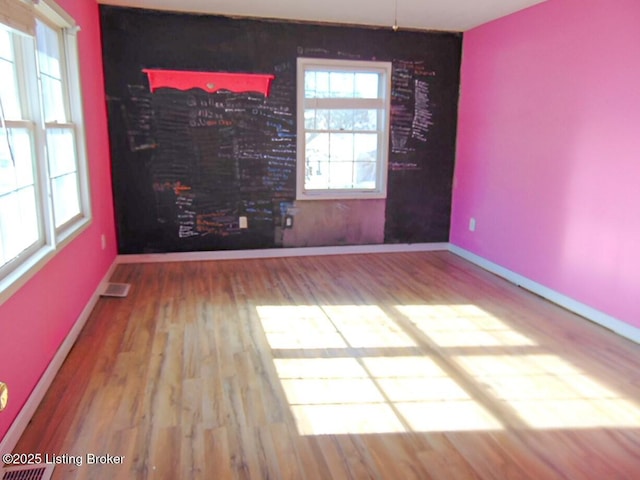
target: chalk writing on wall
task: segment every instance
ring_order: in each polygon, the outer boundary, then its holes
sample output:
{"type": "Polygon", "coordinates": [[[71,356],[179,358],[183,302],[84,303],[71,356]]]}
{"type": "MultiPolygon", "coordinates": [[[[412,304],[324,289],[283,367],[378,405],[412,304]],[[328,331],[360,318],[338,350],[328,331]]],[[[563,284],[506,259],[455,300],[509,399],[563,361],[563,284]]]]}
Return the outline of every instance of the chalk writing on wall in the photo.
{"type": "MultiPolygon", "coordinates": [[[[428,69],[423,61],[394,60],[392,74],[391,113],[391,153],[401,155],[416,151],[416,142],[427,143],[430,128],[433,124],[433,114],[431,110],[429,80],[435,76],[435,72],[428,69]]],[[[390,162],[391,169],[415,169],[419,167],[415,162],[407,162],[399,160],[390,162]]]]}
{"type": "MultiPolygon", "coordinates": [[[[320,25],[172,13],[101,5],[101,25],[106,91],[108,103],[114,197],[120,253],[269,248],[282,245],[284,212],[296,208],[297,56],[393,62],[387,197],[377,219],[358,220],[349,228],[366,230],[384,223],[384,243],[448,240],[451,184],[454,156],[461,39],[459,34],[402,31],[375,28],[320,25]],[[216,89],[217,82],[206,80],[203,88],[155,86],[152,93],[144,69],[173,71],[237,73],[273,76],[268,93],[216,89]],[[248,228],[240,229],[239,216],[248,218],[248,228]]],[[[311,212],[312,219],[296,219],[290,235],[306,225],[318,225],[320,211],[311,212]]]]}
{"type": "Polygon", "coordinates": [[[138,85],[127,85],[128,95],[125,101],[120,103],[120,108],[122,116],[122,120],[126,130],[129,148],[133,152],[156,148],[156,143],[153,131],[153,112],[151,95],[145,87],[138,85]]]}
{"type": "MultiPolygon", "coordinates": [[[[279,91],[269,101],[264,94],[223,90],[208,93],[199,88],[190,89],[182,82],[183,91],[167,87],[156,87],[152,96],[152,108],[155,113],[158,142],[152,158],[152,183],[156,198],[157,221],[174,229],[179,238],[203,237],[211,235],[222,237],[243,234],[238,224],[239,216],[247,216],[252,229],[272,229],[275,211],[282,200],[291,200],[295,194],[295,136],[293,112],[279,91]]],[[[289,94],[293,84],[278,86],[289,94]]],[[[280,71],[291,70],[290,66],[280,65],[280,71]]]]}

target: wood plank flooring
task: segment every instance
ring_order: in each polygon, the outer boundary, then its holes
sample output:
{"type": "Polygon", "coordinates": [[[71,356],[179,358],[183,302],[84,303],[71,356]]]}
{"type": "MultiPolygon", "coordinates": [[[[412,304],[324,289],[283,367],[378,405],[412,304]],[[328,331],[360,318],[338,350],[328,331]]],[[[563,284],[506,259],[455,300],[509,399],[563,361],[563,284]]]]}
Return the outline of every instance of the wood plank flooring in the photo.
{"type": "Polygon", "coordinates": [[[56,466],[53,479],[567,479],[640,479],[640,347],[473,266],[448,252],[437,252],[129,265],[120,265],[111,281],[132,283],[130,295],[124,299],[101,299],[15,451],[80,457],[82,465],[66,462],[56,466]],[[87,465],[87,454],[123,456],[121,465],[87,465]]]}

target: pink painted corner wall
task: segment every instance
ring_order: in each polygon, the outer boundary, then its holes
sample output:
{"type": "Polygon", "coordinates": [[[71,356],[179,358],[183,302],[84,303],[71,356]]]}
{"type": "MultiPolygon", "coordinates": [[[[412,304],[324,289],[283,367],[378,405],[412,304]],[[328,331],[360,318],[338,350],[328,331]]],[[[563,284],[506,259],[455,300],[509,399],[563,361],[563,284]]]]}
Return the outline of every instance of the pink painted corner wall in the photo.
{"type": "Polygon", "coordinates": [[[478,255],[636,327],[640,327],[640,91],[640,2],[636,0],[551,0],[464,33],[459,128],[452,215],[451,242],[478,255]],[[475,233],[468,230],[471,217],[477,220],[475,233]]]}
{"type": "Polygon", "coordinates": [[[59,5],[75,18],[81,29],[78,35],[86,128],[87,152],[89,163],[93,219],[90,227],[68,245],[25,285],[0,307],[0,380],[8,384],[10,394],[8,408],[0,414],[0,440],[5,435],[35,386],[116,256],[109,154],[106,120],[106,109],[103,84],[98,5],[95,0],[56,0],[59,5]],[[107,237],[107,249],[101,250],[101,234],[107,237]]]}

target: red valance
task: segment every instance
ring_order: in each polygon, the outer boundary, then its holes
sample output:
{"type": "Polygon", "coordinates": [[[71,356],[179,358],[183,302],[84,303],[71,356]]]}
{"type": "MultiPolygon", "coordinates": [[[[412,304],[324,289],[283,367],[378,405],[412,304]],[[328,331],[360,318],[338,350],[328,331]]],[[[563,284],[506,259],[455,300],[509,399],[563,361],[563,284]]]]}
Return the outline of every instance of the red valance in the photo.
{"type": "Polygon", "coordinates": [[[274,75],[260,74],[230,73],[187,71],[144,69],[143,71],[148,75],[151,92],[159,88],[166,87],[184,91],[194,88],[199,88],[209,93],[213,93],[219,90],[228,90],[236,93],[249,92],[258,92],[268,97],[270,88],[274,75]]]}

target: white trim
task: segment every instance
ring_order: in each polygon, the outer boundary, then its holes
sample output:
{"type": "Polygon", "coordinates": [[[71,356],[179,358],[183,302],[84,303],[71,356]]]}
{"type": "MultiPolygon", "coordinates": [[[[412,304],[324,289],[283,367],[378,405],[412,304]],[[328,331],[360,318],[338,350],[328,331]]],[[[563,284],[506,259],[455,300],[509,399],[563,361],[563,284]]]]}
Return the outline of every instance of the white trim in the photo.
{"type": "Polygon", "coordinates": [[[501,277],[562,307],[610,330],[617,334],[634,342],[640,344],[640,329],[580,302],[525,277],[455,245],[449,243],[449,251],[479,266],[484,269],[501,277]]]}
{"type": "Polygon", "coordinates": [[[33,4],[24,2],[20,0],[0,0],[0,22],[18,32],[32,36],[35,34],[35,24],[33,16],[34,9],[33,4]]]}
{"type": "Polygon", "coordinates": [[[88,319],[107,283],[117,266],[117,261],[114,260],[66,337],[28,398],[9,429],[0,443],[0,455],[12,452],[49,388],[88,319]]]}
{"type": "Polygon", "coordinates": [[[37,12],[44,17],[56,23],[59,27],[64,28],[75,29],[77,26],[75,19],[69,14],[53,0],[38,0],[40,1],[34,2],[36,11],[37,12]]]}
{"type": "MultiPolygon", "coordinates": [[[[379,199],[387,197],[387,174],[389,159],[390,120],[391,114],[391,86],[392,62],[298,57],[296,71],[298,85],[296,94],[297,108],[297,144],[296,167],[296,200],[363,199],[379,199]],[[377,111],[378,123],[376,131],[356,131],[347,129],[343,133],[375,133],[377,137],[376,172],[375,187],[370,189],[348,188],[343,189],[325,188],[306,188],[306,132],[310,131],[305,126],[305,108],[317,108],[333,110],[344,109],[369,109],[377,111]],[[345,97],[317,98],[306,98],[305,93],[305,75],[308,70],[327,72],[368,73],[377,73],[381,80],[378,86],[378,96],[374,98],[349,98],[345,97]]],[[[338,131],[328,129],[318,130],[329,133],[338,131]]]]}
{"type": "MultiPolygon", "coordinates": [[[[380,110],[386,108],[385,98],[381,97],[373,98],[366,98],[320,97],[304,97],[303,104],[305,109],[359,109],[380,110]]],[[[370,132],[365,130],[358,130],[358,133],[365,133],[370,132]]],[[[330,130],[326,129],[321,131],[329,132],[330,130]]],[[[314,131],[314,129],[307,129],[307,131],[314,131]]]]}
{"type": "Polygon", "coordinates": [[[441,243],[389,244],[317,247],[280,248],[249,250],[211,251],[150,254],[136,254],[118,255],[117,260],[118,264],[200,261],[244,259],[274,258],[291,257],[354,254],[412,252],[444,251],[448,250],[449,244],[444,242],[441,243]]]}
{"type": "Polygon", "coordinates": [[[66,124],[45,123],[42,118],[42,94],[40,90],[37,51],[37,40],[22,38],[14,44],[15,64],[14,68],[18,81],[25,88],[19,88],[22,116],[28,120],[9,121],[5,123],[30,130],[34,168],[34,184],[39,234],[37,247],[30,247],[0,268],[0,305],[21,287],[67,244],[85,230],[91,222],[91,197],[85,136],[77,39],[72,33],[77,25],[72,17],[52,0],[33,0],[33,4],[29,3],[29,11],[34,20],[38,18],[57,33],[60,41],[60,62],[67,69],[63,72],[64,94],[69,112],[66,124]],[[76,155],[76,170],[80,209],[78,213],[56,229],[49,162],[46,153],[46,128],[70,128],[73,126],[76,155]]]}
{"type": "Polygon", "coordinates": [[[49,244],[44,244],[13,270],[0,279],[0,306],[25,284],[68,244],[86,230],[91,223],[90,219],[83,218],[75,224],[74,228],[67,231],[65,236],[61,236],[60,241],[55,247],[49,244]]]}
{"type": "Polygon", "coordinates": [[[12,452],[63,363],[89,317],[107,283],[118,264],[214,260],[270,258],[305,256],[407,252],[449,251],[476,265],[594,322],[628,339],[640,344],[640,329],[581,303],[453,244],[443,242],[437,243],[367,245],[326,247],[290,248],[236,251],[194,252],[159,254],[118,255],[110,267],[60,347],[16,418],[0,443],[0,455],[12,452]]]}

